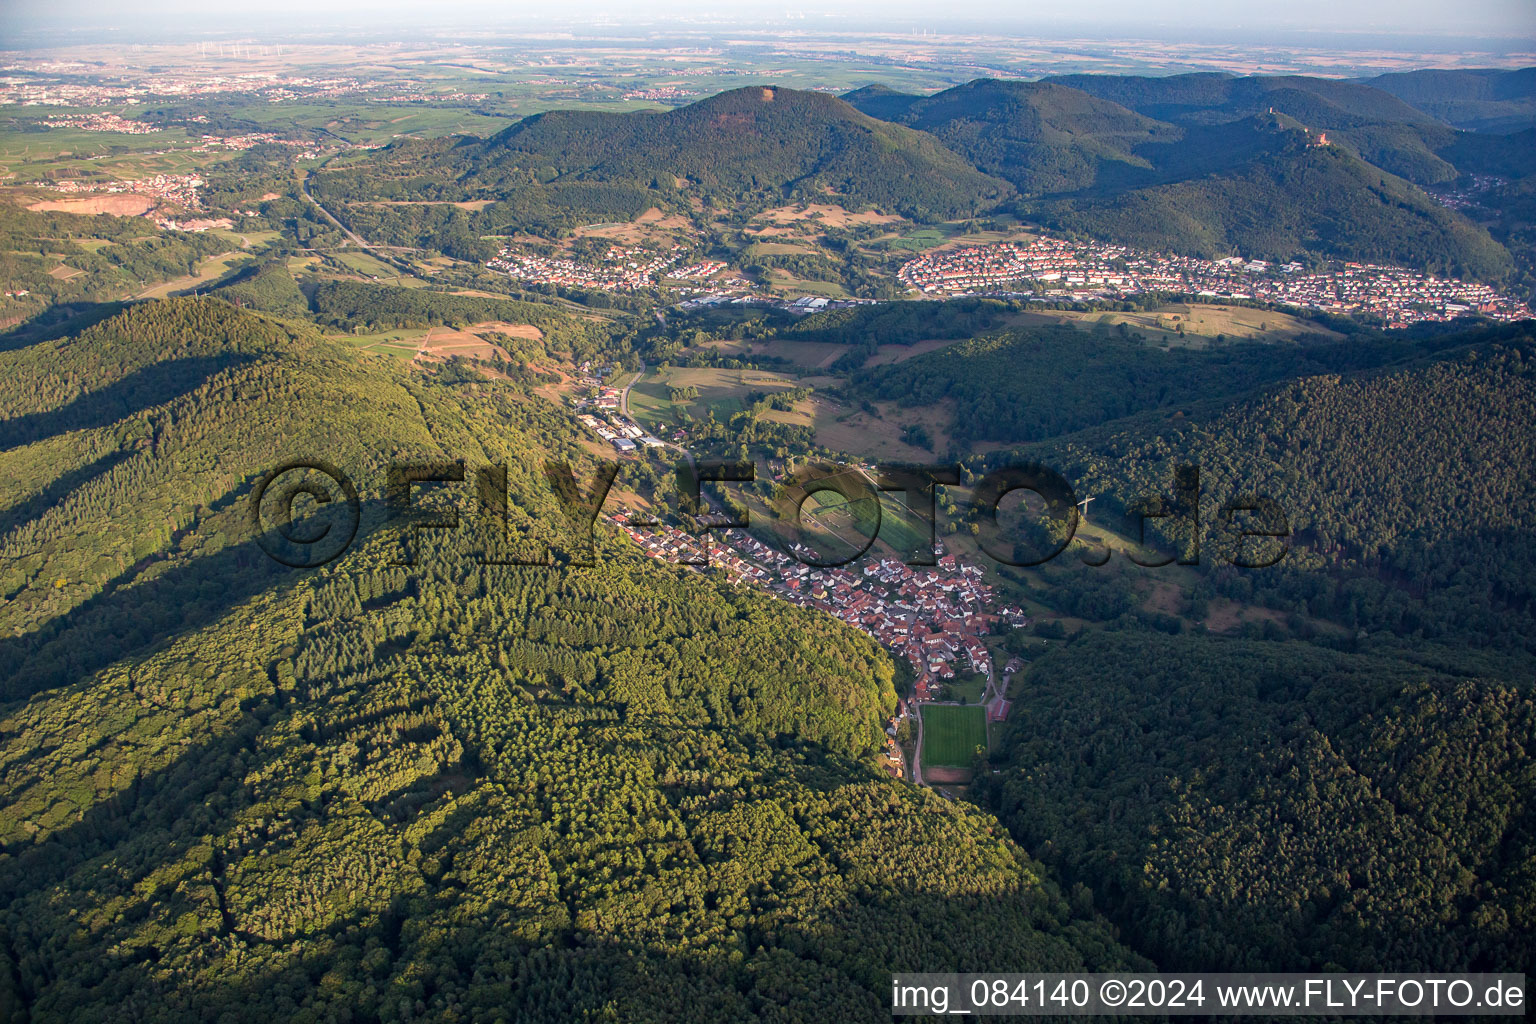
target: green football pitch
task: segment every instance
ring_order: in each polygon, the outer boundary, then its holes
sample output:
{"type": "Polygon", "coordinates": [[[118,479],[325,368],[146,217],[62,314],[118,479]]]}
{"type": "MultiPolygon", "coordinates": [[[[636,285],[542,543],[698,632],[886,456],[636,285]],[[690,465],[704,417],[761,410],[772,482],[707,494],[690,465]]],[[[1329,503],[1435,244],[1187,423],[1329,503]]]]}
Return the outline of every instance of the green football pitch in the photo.
{"type": "Polygon", "coordinates": [[[923,720],[923,764],[937,766],[970,767],[975,747],[987,747],[987,730],[984,710],[981,706],[931,705],[922,708],[923,720]]]}

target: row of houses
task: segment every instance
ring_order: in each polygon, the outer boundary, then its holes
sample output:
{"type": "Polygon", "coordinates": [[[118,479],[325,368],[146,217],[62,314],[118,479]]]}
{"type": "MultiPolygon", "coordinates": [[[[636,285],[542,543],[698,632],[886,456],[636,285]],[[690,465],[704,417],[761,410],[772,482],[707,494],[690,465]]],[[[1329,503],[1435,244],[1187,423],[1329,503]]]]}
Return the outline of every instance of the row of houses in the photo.
{"type": "Polygon", "coordinates": [[[1345,315],[1370,315],[1396,327],[1426,321],[1444,321],[1472,313],[1507,322],[1531,317],[1531,308],[1483,284],[1382,265],[1347,262],[1309,273],[1297,262],[1276,266],[1266,261],[1235,256],[1212,260],[1135,250],[1126,246],[1095,242],[1070,242],[1044,237],[1028,242],[966,247],[927,254],[908,262],[898,272],[898,279],[914,290],[933,295],[1008,294],[1064,297],[1076,302],[1151,293],[1176,293],[1215,301],[1249,300],[1345,315]]]}

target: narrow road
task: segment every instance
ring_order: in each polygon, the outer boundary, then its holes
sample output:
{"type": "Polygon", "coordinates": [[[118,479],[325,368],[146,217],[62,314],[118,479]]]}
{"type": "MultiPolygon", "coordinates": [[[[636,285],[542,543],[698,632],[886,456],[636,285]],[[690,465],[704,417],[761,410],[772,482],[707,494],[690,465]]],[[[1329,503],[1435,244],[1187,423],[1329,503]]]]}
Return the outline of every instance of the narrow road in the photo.
{"type": "Polygon", "coordinates": [[[626,385],[621,394],[619,405],[619,411],[624,417],[633,419],[628,406],[630,390],[646,371],[646,364],[642,361],[636,374],[626,385]]]}
{"type": "Polygon", "coordinates": [[[917,715],[918,721],[917,739],[912,759],[912,783],[921,786],[925,785],[922,775],[921,764],[921,754],[923,743],[923,716],[921,712],[921,706],[919,706],[917,715]]]}
{"type": "MultiPolygon", "coordinates": [[[[629,409],[629,397],[630,391],[634,384],[638,382],[647,370],[646,364],[642,362],[636,374],[626,385],[621,394],[618,411],[621,415],[650,432],[650,428],[640,425],[629,409]]],[[[665,449],[675,451],[681,455],[688,463],[691,469],[695,466],[695,458],[687,448],[662,439],[665,449]]]]}
{"type": "Polygon", "coordinates": [[[345,235],[352,242],[367,251],[372,251],[373,247],[345,226],[321,204],[312,196],[308,189],[308,174],[300,174],[301,192],[305,199],[319,211],[321,215],[345,235]]]}

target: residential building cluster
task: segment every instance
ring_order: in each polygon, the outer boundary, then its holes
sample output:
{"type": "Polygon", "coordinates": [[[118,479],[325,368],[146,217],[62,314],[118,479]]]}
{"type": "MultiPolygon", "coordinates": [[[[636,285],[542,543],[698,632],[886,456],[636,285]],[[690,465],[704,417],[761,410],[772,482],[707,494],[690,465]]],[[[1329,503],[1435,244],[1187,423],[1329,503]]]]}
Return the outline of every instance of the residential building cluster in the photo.
{"type": "Polygon", "coordinates": [[[137,135],[145,135],[161,132],[162,128],[140,121],[126,119],[114,113],[89,113],[74,115],[65,115],[48,119],[43,123],[50,128],[68,127],[91,132],[107,132],[137,135]]]}
{"type": "Polygon", "coordinates": [[[627,100],[668,101],[680,101],[699,94],[694,91],[689,91],[673,86],[662,86],[660,87],[634,90],[624,93],[622,99],[627,100]]]}
{"type": "Polygon", "coordinates": [[[0,104],[21,106],[97,107],[117,105],[132,105],[140,102],[140,98],[148,94],[148,90],[140,86],[125,84],[104,84],[93,81],[77,82],[28,76],[0,78],[0,104]]]}
{"type": "Polygon", "coordinates": [[[589,413],[577,417],[578,421],[613,446],[619,454],[633,454],[642,449],[658,449],[665,446],[665,442],[651,435],[636,423],[614,413],[602,418],[589,413]]]}
{"type": "Polygon", "coordinates": [[[713,276],[726,269],[726,265],[723,261],[711,260],[706,260],[672,270],[666,275],[670,278],[680,280],[702,280],[713,276]]]}
{"type": "Polygon", "coordinates": [[[984,636],[1026,623],[1022,612],[1015,608],[994,610],[995,596],[980,567],[963,563],[939,544],[936,567],[913,567],[891,558],[832,568],[815,568],[741,530],[706,533],[702,538],[640,516],[624,513],[608,517],[649,556],[675,563],[717,567],[738,581],[757,586],[782,599],[804,607],[817,608],[866,633],[910,665],[915,676],[914,696],[917,703],[940,699],[941,687],[960,671],[971,671],[992,681],[993,665],[984,636]]]}
{"type": "Polygon", "coordinates": [[[251,132],[245,134],[230,136],[222,136],[207,134],[202,135],[200,144],[192,148],[194,152],[205,152],[214,149],[222,149],[245,151],[260,145],[275,145],[296,148],[302,148],[312,145],[306,140],[285,138],[275,133],[265,132],[251,132]]]}
{"type": "Polygon", "coordinates": [[[205,180],[195,172],[181,175],[159,174],[145,179],[100,181],[69,179],[45,183],[49,189],[60,192],[79,194],[129,194],[145,196],[191,209],[200,208],[201,204],[197,192],[205,180]]]}
{"type": "Polygon", "coordinates": [[[960,248],[927,254],[904,264],[897,276],[908,287],[928,295],[998,295],[1084,302],[1153,293],[1172,293],[1210,301],[1248,300],[1343,315],[1376,317],[1392,328],[1425,321],[1444,321],[1472,313],[1503,322],[1531,318],[1530,307],[1481,284],[1383,265],[1342,262],[1308,273],[1299,262],[1280,265],[1235,256],[1214,260],[1147,252],[1107,243],[1066,241],[1043,237],[1030,241],[960,248]]]}
{"type": "Polygon", "coordinates": [[[1508,183],[1503,179],[1492,175],[1482,174],[1472,174],[1448,187],[1426,187],[1425,192],[1442,205],[1450,209],[1463,211],[1482,205],[1482,194],[1508,183]]]}
{"type": "Polygon", "coordinates": [[[664,277],[698,281],[719,272],[725,265],[716,261],[704,261],[678,266],[688,253],[683,245],[672,245],[670,249],[660,250],[639,246],[613,246],[594,264],[570,258],[537,255],[506,247],[485,265],[517,280],[607,291],[629,291],[656,286],[664,277]]]}
{"type": "MultiPolygon", "coordinates": [[[[97,77],[95,69],[82,64],[51,62],[27,66],[13,65],[2,70],[27,70],[29,74],[0,76],[0,104],[27,106],[97,107],[142,103],[153,97],[175,97],[241,94],[256,95],[271,102],[338,97],[385,91],[393,95],[418,95],[422,82],[409,79],[386,81],[339,76],[319,77],[261,72],[227,72],[145,71],[130,78],[119,76],[97,77]]],[[[420,94],[427,99],[472,101],[473,97],[450,94],[420,94]]]]}
{"type": "Polygon", "coordinates": [[[456,104],[484,103],[489,97],[487,93],[465,93],[456,91],[430,92],[413,91],[378,98],[380,102],[393,103],[424,102],[434,102],[456,104]]]}

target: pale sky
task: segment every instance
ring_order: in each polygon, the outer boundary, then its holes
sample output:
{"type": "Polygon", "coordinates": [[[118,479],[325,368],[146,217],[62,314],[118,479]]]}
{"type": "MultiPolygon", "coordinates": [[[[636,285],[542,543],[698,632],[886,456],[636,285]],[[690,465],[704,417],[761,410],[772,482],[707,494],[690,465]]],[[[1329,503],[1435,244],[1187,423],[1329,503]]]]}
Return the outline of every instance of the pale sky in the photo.
{"type": "Polygon", "coordinates": [[[1528,40],[1536,36],[1536,0],[1172,0],[974,0],[962,5],[936,5],[930,0],[795,0],[770,6],[715,0],[564,0],[557,4],[519,0],[262,0],[252,3],[227,0],[0,0],[0,48],[4,47],[4,25],[69,28],[134,27],[162,24],[213,29],[225,20],[232,27],[264,23],[296,32],[345,25],[373,28],[405,22],[445,28],[467,25],[509,30],[596,19],[628,25],[699,19],[744,25],[782,23],[785,15],[801,15],[798,24],[867,22],[865,29],[921,24],[937,31],[991,25],[1008,34],[1051,34],[1080,29],[1123,38],[1154,27],[1163,37],[1186,29],[1193,35],[1229,32],[1250,36],[1269,31],[1427,36],[1446,35],[1528,40]]]}

